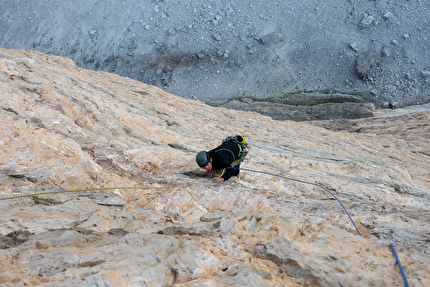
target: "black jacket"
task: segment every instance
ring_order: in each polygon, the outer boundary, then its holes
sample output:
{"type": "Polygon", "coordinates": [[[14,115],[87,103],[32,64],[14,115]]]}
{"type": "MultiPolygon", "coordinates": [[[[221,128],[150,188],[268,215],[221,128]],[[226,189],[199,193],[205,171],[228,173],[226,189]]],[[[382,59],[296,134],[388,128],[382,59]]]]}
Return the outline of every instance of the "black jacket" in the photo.
{"type": "Polygon", "coordinates": [[[231,165],[234,161],[238,159],[239,154],[240,150],[238,144],[231,142],[226,142],[208,152],[212,159],[212,170],[221,170],[227,168],[222,176],[226,182],[230,177],[239,175],[239,164],[233,168],[231,165]]]}

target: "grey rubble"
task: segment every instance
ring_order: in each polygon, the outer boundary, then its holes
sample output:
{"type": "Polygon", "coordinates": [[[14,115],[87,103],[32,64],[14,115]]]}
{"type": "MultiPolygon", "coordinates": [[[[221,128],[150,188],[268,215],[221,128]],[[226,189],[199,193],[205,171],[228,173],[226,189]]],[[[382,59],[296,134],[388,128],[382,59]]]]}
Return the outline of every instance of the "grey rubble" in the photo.
{"type": "MultiPolygon", "coordinates": [[[[0,47],[16,49],[29,49],[71,58],[81,67],[112,72],[153,85],[185,98],[194,98],[213,105],[225,105],[228,100],[235,99],[243,102],[234,108],[262,111],[267,107],[260,102],[268,98],[275,101],[306,96],[321,97],[321,93],[357,96],[363,104],[373,103],[376,108],[395,108],[429,103],[430,45],[430,25],[428,17],[429,1],[352,1],[334,0],[322,2],[314,0],[296,1],[178,1],[147,0],[141,1],[67,1],[43,0],[35,2],[0,0],[0,47]],[[247,102],[257,100],[252,106],[247,102]]],[[[354,118],[367,116],[368,106],[356,105],[354,114],[347,96],[337,98],[337,105],[322,109],[333,118],[354,118]],[[347,113],[343,114],[342,102],[348,103],[347,113]]],[[[320,110],[303,112],[304,107],[298,107],[295,116],[290,113],[296,105],[304,105],[302,100],[287,107],[281,118],[304,120],[322,119],[320,110]]]]}
{"type": "Polygon", "coordinates": [[[402,286],[402,278],[389,244],[394,244],[411,286],[430,286],[429,212],[430,114],[428,107],[386,110],[378,117],[346,121],[330,120],[312,123],[344,130],[338,132],[299,122],[274,120],[258,113],[211,107],[199,101],[181,98],[140,82],[113,74],[80,68],[70,59],[29,51],[0,49],[0,197],[16,197],[0,201],[0,285],[6,286],[313,286],[402,286]],[[281,175],[324,186],[339,198],[354,220],[363,237],[359,236],[341,206],[325,191],[315,186],[242,170],[241,175],[221,184],[213,184],[195,164],[196,151],[214,147],[227,135],[246,134],[251,148],[243,168],[281,175]],[[74,190],[66,193],[52,194],[48,192],[74,190]],[[104,190],[85,190],[93,188],[111,188],[104,190]]]}

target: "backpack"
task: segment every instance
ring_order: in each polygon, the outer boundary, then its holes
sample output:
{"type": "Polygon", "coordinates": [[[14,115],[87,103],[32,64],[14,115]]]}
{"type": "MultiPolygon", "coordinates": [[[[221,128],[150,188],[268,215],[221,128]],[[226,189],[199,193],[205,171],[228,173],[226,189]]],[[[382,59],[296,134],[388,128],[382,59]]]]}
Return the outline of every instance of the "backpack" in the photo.
{"type": "Polygon", "coordinates": [[[246,137],[242,135],[236,135],[234,136],[229,136],[222,140],[222,143],[229,142],[231,141],[235,143],[239,146],[239,153],[237,156],[237,160],[242,163],[249,152],[249,148],[248,146],[246,137]]]}

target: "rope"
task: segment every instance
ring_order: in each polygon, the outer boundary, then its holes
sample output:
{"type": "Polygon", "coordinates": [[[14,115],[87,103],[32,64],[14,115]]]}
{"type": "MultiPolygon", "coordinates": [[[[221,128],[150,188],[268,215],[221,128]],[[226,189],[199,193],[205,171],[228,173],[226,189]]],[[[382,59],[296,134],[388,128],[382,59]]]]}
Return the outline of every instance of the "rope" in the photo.
{"type": "Polygon", "coordinates": [[[346,213],[357,232],[360,236],[362,236],[354,222],[346,209],[340,200],[331,192],[326,188],[321,185],[314,183],[309,182],[295,179],[279,175],[271,173],[260,171],[242,168],[241,169],[243,170],[258,173],[274,176],[278,177],[297,182],[307,184],[313,185],[318,187],[321,188],[326,191],[334,198],[338,201],[346,213]]]}
{"type": "Polygon", "coordinates": [[[190,182],[186,182],[186,185],[182,188],[186,189],[184,188],[190,187],[191,189],[191,191],[187,191],[188,193],[195,202],[195,199],[191,192],[193,190],[194,184],[194,183],[196,180],[190,182]]]}
{"type": "MultiPolygon", "coordinates": [[[[261,171],[253,170],[249,169],[241,168],[243,170],[258,173],[269,175],[282,178],[293,181],[301,183],[313,185],[321,188],[326,191],[338,201],[348,216],[350,220],[355,228],[358,234],[362,237],[362,236],[354,222],[346,209],[339,199],[331,192],[326,188],[321,185],[314,183],[309,182],[295,179],[275,174],[261,171]]],[[[409,285],[408,281],[396,252],[395,248],[393,244],[389,244],[392,250],[399,268],[405,285],[405,287],[409,287],[409,285]]],[[[237,169],[234,167],[230,167],[228,168],[233,168],[237,169]]]]}
{"type": "Polygon", "coordinates": [[[408,281],[401,264],[396,252],[394,245],[391,243],[390,242],[390,246],[392,250],[394,255],[400,271],[404,281],[405,285],[405,287],[409,287],[409,285],[408,281]]]}
{"type": "Polygon", "coordinates": [[[48,194],[66,193],[69,192],[77,192],[96,191],[101,190],[122,189],[168,189],[168,187],[113,187],[111,188],[96,188],[86,189],[66,190],[55,191],[45,192],[35,193],[29,194],[25,194],[16,196],[0,198],[0,201],[5,200],[34,196],[48,194]]]}
{"type": "MultiPolygon", "coordinates": [[[[52,194],[74,192],[99,191],[100,190],[125,189],[168,189],[168,187],[113,187],[111,188],[97,188],[85,189],[65,190],[27,194],[9,197],[0,198],[0,201],[5,200],[27,197],[35,196],[39,195],[52,194]]],[[[242,170],[247,171],[269,175],[301,183],[313,185],[323,189],[328,192],[331,196],[337,200],[344,210],[348,216],[351,222],[355,228],[358,234],[362,237],[362,236],[354,222],[346,209],[340,200],[331,192],[326,188],[321,185],[314,183],[309,182],[295,179],[271,173],[249,169],[241,168],[242,170]]],[[[410,287],[409,286],[407,279],[393,244],[390,244],[390,246],[396,259],[398,265],[406,287],[410,287]]],[[[188,182],[184,188],[188,187],[193,186],[193,182],[188,182]]],[[[191,192],[188,192],[191,197],[195,201],[194,197],[192,196],[191,192]]],[[[239,168],[233,167],[227,167],[230,168],[237,169],[239,168]]]]}

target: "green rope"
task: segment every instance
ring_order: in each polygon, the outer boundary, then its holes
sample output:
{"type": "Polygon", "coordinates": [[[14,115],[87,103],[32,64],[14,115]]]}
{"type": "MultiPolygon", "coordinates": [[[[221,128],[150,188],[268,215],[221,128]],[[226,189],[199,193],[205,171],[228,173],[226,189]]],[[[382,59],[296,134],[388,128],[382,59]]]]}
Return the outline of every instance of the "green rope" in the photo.
{"type": "MultiPolygon", "coordinates": [[[[195,199],[193,195],[192,194],[194,187],[194,183],[197,182],[201,182],[201,183],[205,182],[209,182],[213,180],[214,179],[195,179],[195,180],[188,182],[185,183],[187,184],[183,187],[184,189],[189,187],[190,189],[190,191],[187,191],[188,193],[195,202],[195,199]]],[[[214,178],[218,178],[222,176],[224,174],[220,174],[222,175],[218,177],[214,177],[214,178]]]]}
{"type": "Polygon", "coordinates": [[[71,192],[76,192],[97,191],[102,190],[123,189],[167,189],[170,187],[113,187],[111,188],[96,188],[86,189],[66,190],[54,191],[37,193],[29,194],[25,194],[16,196],[0,198],[0,202],[2,200],[6,200],[19,198],[35,196],[40,195],[49,194],[53,194],[71,192]]]}

